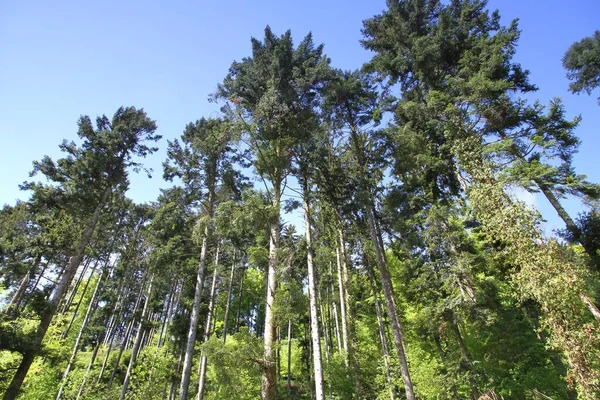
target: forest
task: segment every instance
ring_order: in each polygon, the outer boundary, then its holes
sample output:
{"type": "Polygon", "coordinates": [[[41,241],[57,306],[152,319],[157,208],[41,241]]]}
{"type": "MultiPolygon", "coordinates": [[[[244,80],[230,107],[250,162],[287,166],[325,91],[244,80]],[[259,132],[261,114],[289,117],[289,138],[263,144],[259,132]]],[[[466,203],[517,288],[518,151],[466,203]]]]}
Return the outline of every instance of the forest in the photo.
{"type": "MultiPolygon", "coordinates": [[[[600,399],[600,187],[574,168],[573,158],[581,142],[576,133],[581,118],[570,119],[559,97],[546,104],[530,100],[537,89],[526,68],[513,60],[521,31],[516,21],[504,26],[499,11],[489,10],[485,0],[388,0],[386,10],[363,21],[361,45],[372,53],[370,61],[353,71],[337,69],[316,37],[273,32],[269,26],[247,46],[248,56],[233,62],[209,99],[220,106],[220,115],[201,116],[182,127],[178,139],[162,141],[156,121],[141,108],[125,105],[109,116],[81,116],[60,146],[62,157],[37,160],[21,188],[28,198],[0,208],[0,392],[4,400],[73,399],[264,399],[484,399],[600,399]],[[152,173],[144,162],[161,146],[168,149],[160,176],[170,184],[154,202],[140,204],[127,197],[131,175],[152,173]],[[515,187],[546,198],[565,228],[549,234],[543,226],[545,216],[515,196],[515,187]],[[581,213],[572,216],[563,205],[566,198],[580,201],[581,213]]],[[[600,30],[569,47],[562,60],[570,92],[591,95],[600,85],[600,30]]]]}

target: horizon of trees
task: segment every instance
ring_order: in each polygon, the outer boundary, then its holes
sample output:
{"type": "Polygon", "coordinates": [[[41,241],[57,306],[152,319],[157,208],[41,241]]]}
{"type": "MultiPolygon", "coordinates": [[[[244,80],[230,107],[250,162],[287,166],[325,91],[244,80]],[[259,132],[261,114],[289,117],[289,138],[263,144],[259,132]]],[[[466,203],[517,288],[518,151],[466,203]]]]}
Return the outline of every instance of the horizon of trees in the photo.
{"type": "MultiPolygon", "coordinates": [[[[575,170],[572,159],[581,142],[575,134],[581,118],[569,119],[558,97],[546,105],[523,98],[537,89],[525,68],[513,60],[520,33],[516,21],[502,26],[499,11],[489,11],[485,0],[389,0],[385,11],[364,21],[362,45],[373,53],[372,59],[355,71],[340,71],[310,34],[296,41],[289,30],[279,36],[267,26],[261,39],[251,38],[251,55],[232,63],[210,99],[222,105],[220,115],[188,122],[179,138],[168,141],[162,179],[174,183],[149,204],[137,204],[126,196],[130,173],[149,173],[142,160],[158,150],[157,123],[142,109],[121,106],[112,117],[80,117],[76,141],[65,139],[60,145],[63,158],[34,161],[31,176],[42,176],[20,186],[32,196],[0,210],[0,285],[5,302],[0,310],[0,391],[5,399],[392,399],[595,399],[600,395],[600,187],[575,170]],[[566,228],[555,237],[546,237],[541,226],[543,216],[510,194],[515,187],[545,196],[566,228]],[[568,196],[578,197],[590,210],[571,216],[561,203],[568,196]],[[283,222],[282,213],[296,210],[303,215],[304,227],[283,222]]],[[[600,33],[572,45],[563,58],[572,93],[591,92],[600,85],[600,33]]]]}

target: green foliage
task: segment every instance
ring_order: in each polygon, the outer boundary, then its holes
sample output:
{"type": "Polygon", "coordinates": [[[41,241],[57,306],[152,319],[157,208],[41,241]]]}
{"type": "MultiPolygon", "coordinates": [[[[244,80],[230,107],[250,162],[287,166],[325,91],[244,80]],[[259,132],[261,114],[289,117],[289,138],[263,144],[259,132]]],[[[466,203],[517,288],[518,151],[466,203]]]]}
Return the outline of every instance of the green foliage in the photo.
{"type": "MultiPolygon", "coordinates": [[[[201,244],[212,258],[219,245],[218,293],[209,341],[196,341],[192,361],[208,356],[205,399],[257,399],[264,371],[275,365],[278,399],[313,399],[315,384],[306,275],[307,244],[293,225],[281,222],[281,210],[294,211],[301,202],[286,191],[298,181],[310,206],[319,330],[324,363],[325,393],[331,399],[404,399],[405,387],[385,305],[388,299],[399,312],[410,375],[419,399],[487,398],[485,393],[508,399],[595,397],[600,393],[600,331],[597,268],[600,257],[600,222],[597,206],[573,222],[558,200],[574,195],[593,202],[600,194],[599,187],[573,169],[573,157],[581,143],[575,134],[580,118],[569,119],[559,98],[546,105],[518,97],[536,89],[521,66],[513,61],[520,33],[516,21],[502,26],[499,12],[488,10],[485,0],[389,0],[385,11],[364,21],[363,44],[374,56],[360,71],[337,71],[309,34],[295,46],[289,31],[278,37],[267,26],[262,40],[252,39],[252,55],[234,63],[213,98],[225,102],[222,117],[201,118],[187,125],[180,139],[169,141],[163,177],[180,185],[164,190],[153,205],[136,205],[125,197],[128,169],[144,170],[138,158],[154,153],[156,124],[141,110],[121,107],[111,119],[82,117],[78,123],[79,143],[63,141],[64,158],[35,161],[32,176],[41,171],[49,182],[25,182],[22,188],[34,191],[30,201],[0,209],[0,278],[5,300],[27,283],[17,308],[0,312],[0,392],[5,390],[24,353],[38,354],[23,386],[19,399],[54,399],[61,384],[65,399],[74,399],[81,388],[84,399],[118,399],[132,353],[133,338],[144,336],[125,399],[162,399],[179,386],[193,298],[200,299],[198,331],[204,331],[209,301],[207,275],[202,296],[194,296],[201,244]],[[98,274],[85,273],[64,311],[59,306],[41,346],[35,336],[40,317],[53,310],[48,301],[62,270],[78,247],[85,263],[106,269],[89,323],[82,326],[98,274]],[[568,225],[564,237],[573,244],[560,243],[542,235],[541,216],[508,194],[514,185],[545,195],[568,225]],[[273,355],[265,354],[262,335],[270,322],[275,330],[273,355]],[[391,281],[375,268],[379,248],[384,248],[391,281]],[[94,210],[102,210],[96,231],[80,243],[94,210]],[[252,166],[265,191],[253,190],[244,174],[252,166]],[[270,272],[276,274],[273,304],[264,302],[270,272]],[[349,277],[338,276],[338,263],[347,263],[349,277]],[[67,378],[61,380],[70,357],[76,353],[67,378]],[[150,279],[154,290],[147,300],[145,288],[150,279]],[[102,379],[98,378],[104,358],[108,361],[102,379]],[[114,367],[115,381],[107,386],[114,367]],[[291,365],[289,388],[287,362],[291,365]]],[[[563,59],[576,93],[597,88],[600,32],[573,45],[563,59]]],[[[195,396],[199,373],[192,372],[190,395],[195,396]]]]}
{"type": "Polygon", "coordinates": [[[233,398],[242,400],[259,398],[260,386],[256,384],[260,379],[262,368],[258,364],[263,356],[262,339],[250,334],[247,329],[243,328],[237,333],[228,337],[227,343],[223,344],[218,338],[214,337],[203,345],[203,351],[207,354],[209,364],[208,377],[210,383],[205,394],[209,398],[233,398]]]}
{"type": "Polygon", "coordinates": [[[567,77],[573,82],[568,86],[572,93],[579,93],[583,91],[589,94],[600,85],[600,31],[597,31],[592,35],[572,44],[563,57],[563,65],[567,72],[567,77]]]}

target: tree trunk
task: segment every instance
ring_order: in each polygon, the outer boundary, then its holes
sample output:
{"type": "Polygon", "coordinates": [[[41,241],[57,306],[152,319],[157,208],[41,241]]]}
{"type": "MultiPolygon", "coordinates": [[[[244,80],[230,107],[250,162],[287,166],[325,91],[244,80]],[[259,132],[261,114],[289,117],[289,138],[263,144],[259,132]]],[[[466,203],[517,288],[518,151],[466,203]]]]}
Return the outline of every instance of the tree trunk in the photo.
{"type": "Polygon", "coordinates": [[[333,317],[335,320],[335,333],[337,344],[338,349],[338,353],[342,354],[342,348],[339,325],[337,307],[337,303],[333,302],[333,317]]]}
{"type": "Polygon", "coordinates": [[[336,250],[337,267],[338,285],[340,304],[341,323],[342,333],[342,344],[344,352],[344,359],[347,367],[348,365],[348,333],[347,310],[348,308],[345,301],[347,297],[345,291],[343,280],[342,264],[342,260],[341,249],[338,247],[336,250]]]}
{"type": "Polygon", "coordinates": [[[313,261],[314,253],[312,245],[311,224],[310,207],[309,200],[310,190],[307,177],[304,175],[303,182],[304,212],[305,232],[305,236],[307,248],[307,259],[308,281],[311,334],[313,357],[313,369],[315,389],[315,398],[318,400],[324,400],[324,387],[322,364],[321,345],[319,331],[319,325],[317,299],[316,278],[313,261]]]}
{"type": "MultiPolygon", "coordinates": [[[[56,399],[57,400],[61,398],[69,372],[75,361],[83,335],[92,314],[96,307],[96,300],[102,283],[102,279],[104,275],[104,268],[100,274],[90,301],[83,321],[74,344],[69,360],[62,377],[60,387],[56,399]]],[[[81,304],[84,294],[82,294],[81,304]]],[[[88,281],[91,280],[91,275],[88,281]]]]}
{"type": "Polygon", "coordinates": [[[273,311],[274,301],[277,284],[277,255],[279,243],[280,229],[280,198],[281,182],[275,180],[273,183],[273,207],[274,211],[270,226],[269,257],[269,262],[267,274],[264,332],[264,359],[262,362],[263,373],[262,377],[261,394],[262,400],[275,400],[276,392],[276,371],[274,359],[273,348],[275,333],[275,325],[273,321],[273,311]]]}
{"type": "Polygon", "coordinates": [[[139,307],[139,305],[143,296],[143,290],[144,286],[141,284],[132,313],[131,321],[127,325],[123,339],[121,343],[118,355],[116,360],[107,386],[109,388],[111,387],[117,372],[119,365],[121,357],[126,347],[134,325],[135,321],[135,316],[139,307]]]}
{"type": "Polygon", "coordinates": [[[135,365],[142,341],[144,330],[145,332],[144,325],[147,318],[152,292],[153,277],[151,277],[150,280],[142,314],[140,320],[139,327],[137,332],[136,337],[128,367],[120,395],[119,400],[124,400],[126,393],[127,393],[133,369],[135,365]]]}
{"type": "MultiPolygon", "coordinates": [[[[459,346],[460,352],[468,371],[472,371],[472,364],[473,366],[472,358],[465,344],[461,334],[460,330],[453,314],[450,317],[450,324],[451,328],[454,333],[459,346]]],[[[471,388],[471,394],[470,396],[472,400],[477,400],[479,397],[479,391],[475,381],[471,374],[469,374],[469,381],[471,388]]]]}
{"type": "Polygon", "coordinates": [[[326,364],[329,364],[329,360],[330,348],[329,338],[327,334],[328,329],[327,328],[327,324],[325,318],[326,315],[323,306],[323,301],[321,297],[317,297],[317,301],[319,304],[319,310],[321,318],[320,319],[321,325],[321,329],[323,336],[324,351],[326,359],[326,364]]]}
{"type": "MultiPolygon", "coordinates": [[[[60,313],[65,314],[70,307],[76,295],[83,278],[87,272],[92,259],[91,257],[88,257],[85,262],[82,270],[80,274],[77,278],[67,297],[67,299],[62,305],[60,313]]],[[[96,266],[99,261],[97,259],[93,268],[95,269],[96,266]]]]}
{"type": "MultiPolygon", "coordinates": [[[[84,297],[87,292],[91,279],[96,271],[97,266],[99,259],[92,269],[90,276],[86,282],[83,289],[78,302],[68,325],[64,332],[61,335],[61,339],[66,338],[78,314],[79,309],[82,303],[83,303],[84,297]]],[[[101,278],[103,274],[103,271],[106,267],[109,261],[110,260],[106,260],[106,261],[102,267],[102,271],[100,277],[101,278]]]]}
{"type": "Polygon", "coordinates": [[[194,299],[192,305],[192,309],[190,317],[190,323],[187,338],[185,354],[183,364],[182,376],[180,384],[179,395],[179,400],[187,400],[192,367],[194,347],[197,333],[199,315],[199,310],[204,282],[205,267],[208,243],[208,237],[209,229],[207,224],[204,231],[201,250],[199,267],[197,272],[194,299]]]}
{"type": "Polygon", "coordinates": [[[341,226],[342,222],[339,218],[340,229],[338,229],[339,243],[340,262],[343,281],[343,294],[345,297],[343,302],[339,304],[346,309],[347,338],[348,342],[346,351],[352,365],[353,369],[355,384],[355,389],[357,398],[363,398],[363,392],[360,367],[357,355],[357,347],[355,331],[355,325],[354,318],[355,310],[353,298],[350,294],[350,279],[347,262],[348,259],[346,249],[344,231],[341,226]]]}
{"type": "Polygon", "coordinates": [[[365,265],[371,288],[374,298],[374,304],[377,318],[381,347],[384,360],[384,364],[386,375],[386,380],[391,400],[394,400],[394,391],[389,362],[389,352],[386,333],[385,331],[383,317],[379,300],[379,291],[376,286],[373,272],[370,265],[365,265]]]}
{"type": "Polygon", "coordinates": [[[236,263],[235,258],[235,251],[234,253],[234,259],[231,267],[229,280],[228,287],[226,307],[225,311],[223,329],[223,336],[222,334],[223,343],[226,343],[227,332],[228,326],[228,322],[229,316],[232,297],[233,283],[235,268],[236,263]]]}
{"type": "MultiPolygon", "coordinates": [[[[215,263],[212,280],[209,303],[208,311],[206,319],[204,337],[204,342],[207,342],[210,338],[214,309],[218,294],[217,289],[217,282],[219,275],[219,268],[218,264],[219,260],[219,242],[217,244],[215,259],[215,263]]],[[[202,350],[201,355],[201,359],[199,367],[199,378],[197,400],[203,400],[206,376],[207,360],[206,356],[202,350]]]]}
{"type": "Polygon", "coordinates": [[[100,217],[102,210],[108,199],[112,189],[109,186],[105,191],[99,203],[96,207],[92,216],[88,222],[74,254],[70,259],[68,265],[61,276],[48,305],[42,315],[30,350],[25,353],[15,374],[4,395],[3,400],[15,400],[31,365],[40,350],[42,342],[53,318],[59,303],[65,294],[70,284],[83,257],[86,248],[91,238],[100,217]]]}
{"type": "MultiPolygon", "coordinates": [[[[594,260],[597,256],[594,249],[583,243],[581,239],[582,234],[580,229],[560,203],[560,202],[554,193],[551,187],[545,184],[538,178],[532,179],[550,203],[565,224],[568,231],[572,234],[574,239],[581,244],[588,255],[594,260]]],[[[513,143],[511,146],[514,155],[526,163],[529,164],[517,146],[513,143]]],[[[506,139],[506,135],[500,132],[500,136],[504,139],[506,139]]],[[[598,269],[600,266],[595,265],[598,269]]]]}
{"type": "MultiPolygon", "coordinates": [[[[438,333],[434,333],[433,336],[434,342],[439,355],[445,370],[447,367],[447,362],[446,355],[442,347],[440,337],[438,333]]],[[[460,398],[460,395],[459,395],[455,385],[454,381],[450,381],[450,389],[453,395],[456,399],[460,398]]],[[[454,378],[449,378],[452,379],[454,378]]]]}
{"type": "Polygon", "coordinates": [[[98,353],[102,340],[98,340],[95,346],[91,357],[79,387],[75,400],[79,400],[80,399],[84,389],[87,378],[92,368],[98,353]]]}
{"type": "Polygon", "coordinates": [[[580,298],[597,321],[600,321],[600,311],[596,305],[589,296],[588,296],[584,294],[580,294],[580,298]]]}
{"type": "Polygon", "coordinates": [[[291,366],[292,344],[292,322],[290,318],[288,321],[287,344],[287,388],[288,398],[291,394],[291,366]]]}
{"type": "Polygon", "coordinates": [[[235,333],[239,332],[240,315],[241,311],[241,307],[243,295],[243,286],[246,269],[242,268],[240,276],[240,281],[238,293],[238,302],[236,314],[236,318],[235,333]]]}
{"type": "MultiPolygon", "coordinates": [[[[52,261],[51,260],[47,260],[34,283],[30,287],[29,294],[31,294],[38,286],[41,280],[44,276],[43,276],[47,269],[49,265],[50,266],[52,261]]],[[[27,292],[23,297],[20,302],[16,304],[16,309],[17,311],[26,304],[25,302],[27,298],[27,292]]]]}
{"type": "Polygon", "coordinates": [[[159,334],[159,338],[157,344],[158,348],[162,347],[164,342],[164,336],[166,328],[170,322],[174,304],[175,304],[175,298],[178,291],[179,281],[176,281],[173,285],[169,297],[168,301],[165,315],[163,321],[161,325],[161,329],[159,334]]]}
{"type": "Polygon", "coordinates": [[[32,261],[32,264],[29,270],[23,277],[16,292],[14,294],[7,308],[7,313],[13,313],[18,312],[19,306],[29,285],[30,280],[35,277],[35,271],[41,259],[41,255],[37,255],[32,261]]]}
{"type": "Polygon", "coordinates": [[[384,250],[381,246],[381,238],[376,224],[372,205],[366,206],[367,221],[375,253],[385,299],[386,306],[392,329],[396,350],[400,365],[401,373],[404,383],[406,394],[408,400],[415,400],[415,396],[409,370],[404,348],[404,336],[399,318],[397,314],[397,309],[391,276],[390,275],[384,250]]]}
{"type": "MultiPolygon", "coordinates": [[[[177,392],[178,383],[177,380],[177,376],[175,375],[172,379],[169,392],[168,400],[174,400],[176,396],[177,392]]],[[[182,365],[185,353],[185,347],[183,343],[182,344],[176,368],[177,375],[180,372],[182,365]]]]}

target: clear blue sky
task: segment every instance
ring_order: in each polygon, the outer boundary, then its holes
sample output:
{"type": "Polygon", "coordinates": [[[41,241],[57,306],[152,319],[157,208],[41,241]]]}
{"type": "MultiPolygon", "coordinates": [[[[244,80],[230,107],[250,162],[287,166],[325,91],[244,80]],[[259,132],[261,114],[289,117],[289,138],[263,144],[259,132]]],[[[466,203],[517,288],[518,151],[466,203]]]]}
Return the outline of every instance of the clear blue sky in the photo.
{"type": "MultiPolygon", "coordinates": [[[[160,134],[169,139],[179,137],[186,123],[216,113],[217,106],[208,102],[207,97],[226,74],[231,62],[250,54],[250,36],[261,37],[268,23],[277,34],[290,28],[296,41],[312,30],[316,43],[322,43],[334,66],[345,69],[359,68],[370,56],[360,45],[362,20],[382,11],[386,5],[384,1],[311,0],[307,1],[136,1],[30,1],[4,0],[0,3],[0,205],[27,198],[27,194],[19,191],[17,185],[28,179],[31,163],[47,154],[55,158],[60,156],[57,146],[63,138],[76,139],[76,121],[81,114],[111,116],[120,105],[142,107],[158,124],[160,134]]],[[[584,143],[574,161],[578,171],[587,174],[592,181],[600,182],[596,150],[600,145],[596,131],[600,124],[600,109],[594,96],[574,96],[567,92],[568,83],[561,65],[562,56],[571,43],[599,29],[600,2],[596,0],[490,0],[489,8],[499,8],[504,22],[519,17],[522,34],[516,59],[531,72],[531,80],[541,88],[534,96],[544,102],[555,96],[563,97],[569,115],[582,114],[583,120],[577,133],[584,143]]],[[[166,140],[162,140],[160,152],[147,159],[147,164],[156,170],[154,179],[148,180],[144,175],[133,177],[129,195],[138,202],[155,200],[160,187],[169,186],[161,180],[161,164],[165,157],[166,140]]],[[[553,227],[553,214],[539,197],[536,202],[553,227]]],[[[569,210],[574,214],[580,210],[575,202],[568,202],[569,210]]]]}

